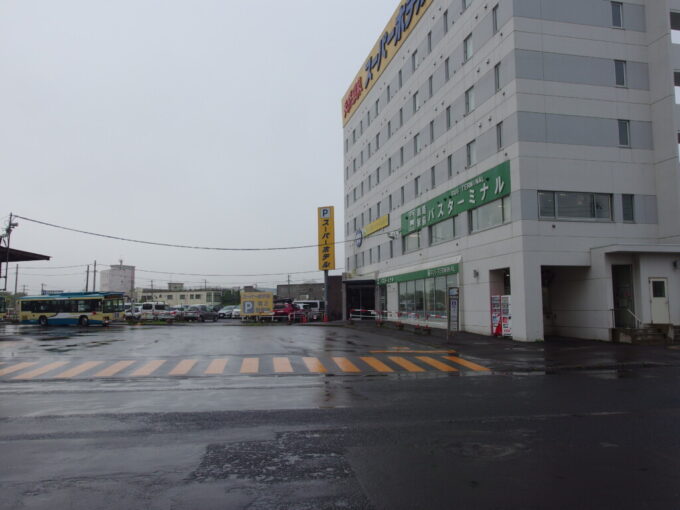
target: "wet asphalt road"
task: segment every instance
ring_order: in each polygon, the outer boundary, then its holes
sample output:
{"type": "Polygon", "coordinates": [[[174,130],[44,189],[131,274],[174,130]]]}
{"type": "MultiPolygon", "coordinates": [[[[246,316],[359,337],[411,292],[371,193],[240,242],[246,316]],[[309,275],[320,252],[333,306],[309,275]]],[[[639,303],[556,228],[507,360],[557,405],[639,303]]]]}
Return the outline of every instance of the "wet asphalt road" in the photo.
{"type": "MultiPolygon", "coordinates": [[[[0,448],[0,508],[160,508],[290,509],[587,508],[680,508],[680,370],[676,365],[556,372],[512,372],[506,359],[501,370],[488,345],[444,349],[416,343],[407,335],[334,327],[306,326],[244,327],[220,323],[169,327],[51,328],[0,326],[0,448]],[[164,361],[147,375],[137,375],[144,366],[164,361]],[[113,375],[109,375],[121,361],[132,363],[113,375]],[[389,372],[366,360],[379,360],[389,372]]],[[[522,367],[522,353],[514,360],[522,367]]]]}

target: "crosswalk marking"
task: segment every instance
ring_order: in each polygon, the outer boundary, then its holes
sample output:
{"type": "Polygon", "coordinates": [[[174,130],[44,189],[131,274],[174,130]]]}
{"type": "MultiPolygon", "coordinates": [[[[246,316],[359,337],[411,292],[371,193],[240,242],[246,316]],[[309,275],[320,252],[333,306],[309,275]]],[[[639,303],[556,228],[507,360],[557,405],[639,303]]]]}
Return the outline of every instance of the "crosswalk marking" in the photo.
{"type": "Polygon", "coordinates": [[[404,372],[418,373],[437,371],[447,373],[481,372],[490,373],[490,369],[456,356],[442,356],[436,351],[428,351],[432,355],[415,355],[411,352],[392,352],[393,356],[335,356],[329,355],[317,357],[285,356],[259,356],[243,357],[239,356],[209,359],[185,359],[127,360],[112,361],[100,360],[66,360],[54,362],[47,359],[32,361],[1,361],[0,376],[20,380],[39,379],[53,379],[94,378],[119,376],[133,378],[153,375],[157,377],[248,374],[256,375],[279,374],[356,374],[376,372],[386,374],[404,372]],[[226,369],[231,362],[235,365],[230,371],[226,369]]]}
{"type": "Polygon", "coordinates": [[[120,372],[134,363],[136,362],[132,360],[126,360],[122,361],[118,361],[109,367],[93,375],[96,377],[110,377],[120,372]]]}
{"type": "Polygon", "coordinates": [[[374,357],[361,357],[360,359],[374,369],[380,372],[392,372],[394,370],[381,361],[374,357]]]}
{"type": "Polygon", "coordinates": [[[89,361],[91,362],[86,362],[79,365],[54,376],[53,378],[71,378],[81,374],[97,366],[101,365],[104,361],[89,361]]]}
{"type": "Polygon", "coordinates": [[[246,373],[251,374],[258,373],[259,369],[259,358],[244,358],[241,365],[240,373],[246,373]]]}
{"type": "Polygon", "coordinates": [[[144,365],[133,372],[130,376],[146,376],[150,375],[166,362],[166,360],[153,360],[144,365]]]}
{"type": "Polygon", "coordinates": [[[3,376],[32,366],[36,364],[38,362],[22,362],[12,366],[0,370],[0,376],[3,376]]]}
{"type": "Polygon", "coordinates": [[[65,365],[68,364],[68,361],[62,361],[58,362],[54,362],[47,365],[16,376],[12,379],[24,380],[31,379],[39,376],[45,374],[50,371],[65,365]]]}
{"type": "Polygon", "coordinates": [[[345,357],[333,357],[332,359],[340,369],[344,372],[355,373],[360,372],[360,369],[345,357]]]}
{"type": "Polygon", "coordinates": [[[186,375],[193,367],[198,361],[194,359],[187,359],[179,362],[169,373],[169,375],[186,375]]]}
{"type": "Polygon", "coordinates": [[[410,372],[424,372],[425,369],[413,363],[402,357],[396,356],[389,356],[389,359],[396,364],[400,366],[410,372]]]}
{"type": "Polygon", "coordinates": [[[303,361],[306,366],[310,372],[317,373],[327,373],[327,369],[321,362],[318,358],[312,357],[303,357],[303,361]]]}
{"type": "Polygon", "coordinates": [[[482,371],[487,372],[491,369],[488,368],[458,357],[454,356],[445,356],[444,358],[459,364],[474,371],[482,371]]]}
{"type": "Polygon", "coordinates": [[[289,359],[285,357],[274,357],[273,360],[273,365],[275,373],[292,373],[293,369],[289,359]]]}
{"type": "Polygon", "coordinates": [[[455,372],[459,371],[456,368],[446,364],[433,358],[426,356],[417,356],[417,359],[436,368],[441,371],[448,372],[455,372]]]}
{"type": "Polygon", "coordinates": [[[215,359],[214,361],[213,359],[204,373],[206,375],[221,375],[224,371],[228,363],[228,359],[215,359]]]}

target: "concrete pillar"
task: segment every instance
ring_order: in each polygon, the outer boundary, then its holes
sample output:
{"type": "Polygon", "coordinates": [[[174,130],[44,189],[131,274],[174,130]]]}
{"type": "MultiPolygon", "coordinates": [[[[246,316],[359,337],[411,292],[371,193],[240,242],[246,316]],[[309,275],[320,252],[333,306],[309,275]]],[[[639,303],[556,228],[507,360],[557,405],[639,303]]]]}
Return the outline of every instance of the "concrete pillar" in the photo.
{"type": "Polygon", "coordinates": [[[538,256],[527,252],[513,254],[510,272],[512,299],[511,303],[512,313],[512,336],[515,341],[542,341],[544,337],[544,331],[542,301],[541,266],[538,256]]]}

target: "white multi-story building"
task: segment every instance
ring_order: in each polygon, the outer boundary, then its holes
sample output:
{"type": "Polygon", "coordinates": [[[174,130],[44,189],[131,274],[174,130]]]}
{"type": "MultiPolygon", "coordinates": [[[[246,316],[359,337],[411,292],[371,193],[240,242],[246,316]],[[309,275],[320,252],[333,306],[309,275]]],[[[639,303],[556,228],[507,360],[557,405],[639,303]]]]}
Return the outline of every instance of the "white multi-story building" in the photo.
{"type": "Polygon", "coordinates": [[[124,265],[122,263],[118,265],[111,265],[109,270],[101,270],[100,275],[101,282],[99,290],[106,292],[123,292],[128,296],[133,297],[135,285],[135,266],[124,265]]]}
{"type": "Polygon", "coordinates": [[[357,240],[347,251],[345,282],[348,308],[379,308],[389,319],[445,327],[448,288],[459,288],[459,328],[487,335],[492,329],[492,304],[501,301],[496,296],[511,296],[508,329],[515,340],[532,341],[553,335],[610,340],[626,337],[620,333],[642,325],[680,325],[680,111],[674,88],[680,81],[680,44],[674,44],[674,29],[680,29],[680,0],[402,0],[343,98],[344,140],[345,234],[357,240]]]}

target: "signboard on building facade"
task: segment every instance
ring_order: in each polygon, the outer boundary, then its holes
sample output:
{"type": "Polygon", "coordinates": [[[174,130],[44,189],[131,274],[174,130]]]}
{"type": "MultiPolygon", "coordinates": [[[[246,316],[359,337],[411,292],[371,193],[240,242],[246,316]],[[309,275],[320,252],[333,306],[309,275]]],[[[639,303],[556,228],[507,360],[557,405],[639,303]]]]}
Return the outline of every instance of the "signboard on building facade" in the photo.
{"type": "Polygon", "coordinates": [[[319,270],[326,271],[335,269],[335,250],[334,227],[334,206],[318,207],[318,262],[319,270]]]}
{"type": "Polygon", "coordinates": [[[491,202],[510,194],[510,163],[507,161],[495,167],[435,198],[401,215],[401,232],[403,236],[455,216],[461,213],[491,202]]]}
{"type": "Polygon", "coordinates": [[[270,316],[273,310],[273,294],[269,292],[241,292],[241,316],[247,316],[251,317],[256,316],[270,316]]]}
{"type": "Polygon", "coordinates": [[[380,230],[389,226],[389,215],[383,215],[375,220],[364,227],[363,232],[363,236],[367,237],[376,232],[380,230]]]}
{"type": "Polygon", "coordinates": [[[397,283],[415,280],[455,274],[459,272],[459,264],[449,264],[449,265],[396,275],[392,276],[382,277],[377,280],[378,285],[385,285],[393,283],[397,283]]]}
{"type": "Polygon", "coordinates": [[[343,126],[347,123],[400,48],[434,0],[405,0],[400,3],[385,29],[374,46],[362,68],[357,74],[342,100],[343,126]]]}

